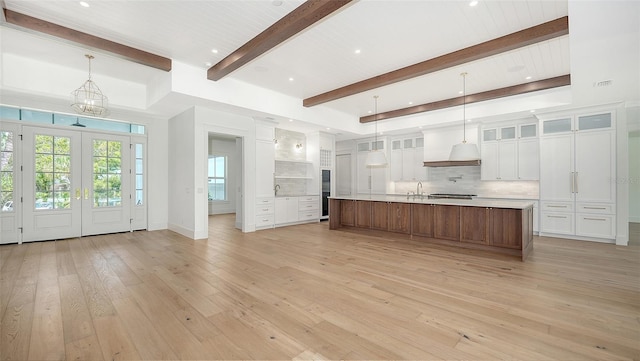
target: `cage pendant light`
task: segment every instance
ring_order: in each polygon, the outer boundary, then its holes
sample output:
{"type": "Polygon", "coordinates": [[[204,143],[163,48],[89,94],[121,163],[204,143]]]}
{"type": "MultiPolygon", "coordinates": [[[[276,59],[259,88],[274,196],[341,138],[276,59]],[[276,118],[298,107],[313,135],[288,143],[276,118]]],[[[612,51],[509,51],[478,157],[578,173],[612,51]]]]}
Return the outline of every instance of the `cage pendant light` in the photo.
{"type": "Polygon", "coordinates": [[[465,72],[460,74],[463,78],[463,141],[460,143],[453,146],[450,154],[449,161],[463,161],[476,160],[480,159],[480,155],[476,144],[471,143],[467,143],[466,138],[466,77],[467,73],[465,72]]]}
{"type": "Polygon", "coordinates": [[[89,54],[85,55],[89,62],[89,75],[87,80],[78,88],[71,93],[71,106],[76,113],[94,116],[104,116],[108,114],[108,98],[102,92],[95,82],[92,81],[91,76],[91,61],[95,57],[89,54]]]}
{"type": "Polygon", "coordinates": [[[374,96],[375,106],[375,140],[372,147],[371,151],[367,154],[366,163],[366,167],[386,167],[388,163],[386,156],[384,152],[378,149],[378,145],[377,134],[378,136],[377,127],[378,114],[377,107],[378,96],[376,95],[374,96]]]}

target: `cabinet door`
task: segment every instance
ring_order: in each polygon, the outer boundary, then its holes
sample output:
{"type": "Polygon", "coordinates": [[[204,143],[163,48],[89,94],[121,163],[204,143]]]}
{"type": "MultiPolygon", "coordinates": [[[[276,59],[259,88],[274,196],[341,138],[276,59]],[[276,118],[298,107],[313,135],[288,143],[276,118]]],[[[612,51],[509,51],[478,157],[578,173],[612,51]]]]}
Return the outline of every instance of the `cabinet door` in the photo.
{"type": "Polygon", "coordinates": [[[283,224],[287,222],[287,209],[286,198],[276,198],[275,201],[275,217],[274,215],[275,223],[276,225],[281,224],[283,224]]]}
{"type": "Polygon", "coordinates": [[[357,193],[369,193],[371,184],[371,168],[366,167],[366,162],[367,152],[358,152],[357,157],[357,167],[356,171],[357,181],[357,193]]]}
{"type": "Polygon", "coordinates": [[[349,200],[341,200],[340,203],[340,221],[341,225],[348,226],[355,226],[355,201],[349,200]]]}
{"type": "Polygon", "coordinates": [[[287,222],[294,222],[298,221],[299,216],[298,197],[287,197],[286,210],[286,218],[287,222]]]}
{"type": "Polygon", "coordinates": [[[481,180],[494,180],[498,179],[498,142],[494,141],[495,142],[490,142],[482,143],[481,148],[481,157],[482,161],[481,170],[481,180]]]}
{"type": "Polygon", "coordinates": [[[256,197],[274,197],[274,181],[275,161],[274,159],[275,153],[273,141],[256,140],[256,197]]]}
{"type": "Polygon", "coordinates": [[[616,202],[615,161],[615,144],[613,131],[597,131],[595,132],[577,132],[575,138],[575,192],[577,201],[598,202],[616,202]]]}
{"type": "Polygon", "coordinates": [[[517,162],[518,166],[518,179],[523,180],[539,180],[539,153],[538,138],[532,138],[530,139],[520,139],[518,142],[518,158],[517,162]]]}
{"type": "Polygon", "coordinates": [[[372,202],[372,224],[371,228],[381,230],[388,230],[388,202],[372,202]]]}
{"type": "Polygon", "coordinates": [[[427,178],[427,170],[428,168],[424,166],[424,147],[416,147],[414,150],[414,166],[413,164],[414,172],[414,180],[419,181],[425,181],[427,178]]]}
{"type": "MultiPolygon", "coordinates": [[[[391,150],[390,161],[389,159],[390,177],[391,181],[399,181],[403,180],[403,149],[397,149],[395,150],[391,150]]],[[[395,143],[396,141],[392,142],[395,143]]]]}
{"type": "Polygon", "coordinates": [[[371,226],[372,209],[371,205],[372,201],[356,201],[356,226],[362,228],[370,228],[371,226]]]}
{"type": "Polygon", "coordinates": [[[389,231],[410,234],[410,225],[411,220],[410,216],[411,212],[411,205],[406,203],[389,203],[389,231]]]}
{"type": "Polygon", "coordinates": [[[376,194],[386,194],[387,174],[387,167],[375,167],[371,169],[371,193],[376,194]]]}
{"type": "Polygon", "coordinates": [[[544,137],[540,138],[540,199],[544,200],[567,201],[574,201],[572,190],[573,190],[573,134],[565,134],[563,135],[544,137]]]}
{"type": "Polygon", "coordinates": [[[456,241],[460,240],[460,206],[439,205],[435,205],[434,232],[435,238],[447,239],[456,241]]]}
{"type": "Polygon", "coordinates": [[[412,139],[408,139],[404,141],[405,145],[405,148],[403,148],[402,153],[402,180],[406,181],[415,180],[414,167],[414,155],[415,151],[411,143],[411,147],[407,147],[406,146],[410,144],[406,141],[412,141],[412,139]]]}
{"type": "Polygon", "coordinates": [[[488,244],[488,225],[489,217],[487,208],[479,207],[460,207],[460,224],[461,232],[460,237],[461,241],[466,242],[484,244],[488,244]]]}
{"type": "Polygon", "coordinates": [[[435,206],[428,204],[411,204],[412,208],[411,212],[412,216],[411,229],[411,234],[414,235],[433,238],[434,236],[434,214],[435,206]]]}
{"type": "Polygon", "coordinates": [[[518,249],[522,248],[522,238],[523,234],[522,229],[522,210],[516,209],[502,209],[492,208],[489,210],[490,214],[490,220],[489,243],[493,246],[518,249]]]}
{"type": "Polygon", "coordinates": [[[517,143],[515,140],[503,141],[498,142],[499,147],[498,152],[498,179],[503,180],[513,180],[517,179],[517,143]]]}

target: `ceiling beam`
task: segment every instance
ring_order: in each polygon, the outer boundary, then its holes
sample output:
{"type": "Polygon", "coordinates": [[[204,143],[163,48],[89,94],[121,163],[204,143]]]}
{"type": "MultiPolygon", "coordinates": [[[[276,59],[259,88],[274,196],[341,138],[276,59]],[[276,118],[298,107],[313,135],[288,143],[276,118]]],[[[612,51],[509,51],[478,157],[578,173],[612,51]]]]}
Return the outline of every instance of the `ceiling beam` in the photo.
{"type": "Polygon", "coordinates": [[[219,62],[207,70],[207,79],[217,81],[290,38],[317,22],[341,8],[354,0],[308,0],[297,8],[272,25],[219,62]]]}
{"type": "MultiPolygon", "coordinates": [[[[474,94],[466,95],[466,104],[474,103],[537,91],[571,85],[570,74],[560,76],[532,82],[491,90],[474,94]]],[[[457,106],[464,105],[463,96],[453,98],[395,110],[385,112],[377,114],[360,117],[360,123],[365,123],[411,115],[431,111],[457,106]]]]}
{"type": "Polygon", "coordinates": [[[567,16],[519,31],[456,51],[361,81],[326,92],[303,100],[303,106],[310,107],[398,82],[456,66],[473,61],[554,38],[568,34],[568,17],[567,16]]]}
{"type": "Polygon", "coordinates": [[[59,38],[75,43],[84,45],[92,49],[105,51],[113,54],[121,58],[147,66],[170,72],[172,63],[170,59],[98,37],[68,28],[23,14],[6,9],[2,9],[7,23],[13,25],[59,38]]]}

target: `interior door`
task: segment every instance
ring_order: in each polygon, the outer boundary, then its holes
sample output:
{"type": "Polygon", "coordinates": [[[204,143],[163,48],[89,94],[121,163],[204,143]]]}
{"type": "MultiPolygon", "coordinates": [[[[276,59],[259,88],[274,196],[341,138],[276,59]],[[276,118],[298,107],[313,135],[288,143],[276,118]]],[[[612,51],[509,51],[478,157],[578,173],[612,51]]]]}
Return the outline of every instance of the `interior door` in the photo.
{"type": "Polygon", "coordinates": [[[24,126],[23,131],[23,216],[23,241],[29,241],[61,239],[81,236],[81,192],[82,184],[81,161],[81,133],[68,130],[32,127],[24,126]]]}
{"type": "Polygon", "coordinates": [[[130,164],[131,158],[130,137],[97,133],[83,133],[82,140],[84,151],[82,165],[82,236],[90,235],[121,232],[131,230],[131,168],[130,164]]]}

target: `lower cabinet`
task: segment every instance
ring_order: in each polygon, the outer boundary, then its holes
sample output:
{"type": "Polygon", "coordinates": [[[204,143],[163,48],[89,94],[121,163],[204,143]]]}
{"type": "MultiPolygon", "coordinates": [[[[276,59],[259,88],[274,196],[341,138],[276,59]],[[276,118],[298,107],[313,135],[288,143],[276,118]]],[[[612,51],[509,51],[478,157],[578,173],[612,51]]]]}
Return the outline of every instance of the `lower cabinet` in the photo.
{"type": "Polygon", "coordinates": [[[372,221],[371,222],[371,228],[379,230],[388,230],[388,214],[389,202],[371,202],[372,204],[371,211],[372,209],[371,217],[372,221]]]}
{"type": "Polygon", "coordinates": [[[372,201],[357,201],[355,205],[356,209],[355,211],[356,213],[356,227],[363,228],[371,228],[371,220],[372,216],[371,207],[372,201]]]}
{"type": "Polygon", "coordinates": [[[460,206],[440,205],[435,205],[434,224],[434,238],[444,239],[458,241],[460,240],[460,206]]]}
{"type": "Polygon", "coordinates": [[[489,223],[490,217],[488,208],[476,207],[460,207],[460,212],[461,242],[467,242],[483,244],[489,244],[489,223]]]}
{"type": "Polygon", "coordinates": [[[388,207],[389,221],[389,231],[408,234],[410,233],[411,223],[411,205],[406,203],[389,203],[388,207]]]}
{"type": "Polygon", "coordinates": [[[435,205],[431,204],[411,204],[411,234],[419,236],[433,238],[434,236],[434,223],[435,205]]]}
{"type": "Polygon", "coordinates": [[[339,200],[331,199],[331,206],[340,210],[339,214],[330,216],[330,228],[335,229],[346,226],[402,233],[422,237],[450,241],[448,244],[471,248],[492,249],[520,256],[525,259],[532,248],[533,232],[533,207],[522,209],[479,207],[451,205],[406,203],[398,202],[339,200]]]}
{"type": "Polygon", "coordinates": [[[298,221],[298,197],[277,197],[275,200],[275,224],[279,225],[296,222],[298,221]]]}
{"type": "Polygon", "coordinates": [[[268,228],[272,228],[274,225],[274,197],[261,197],[256,199],[256,206],[255,210],[256,218],[256,230],[268,228]]]}

